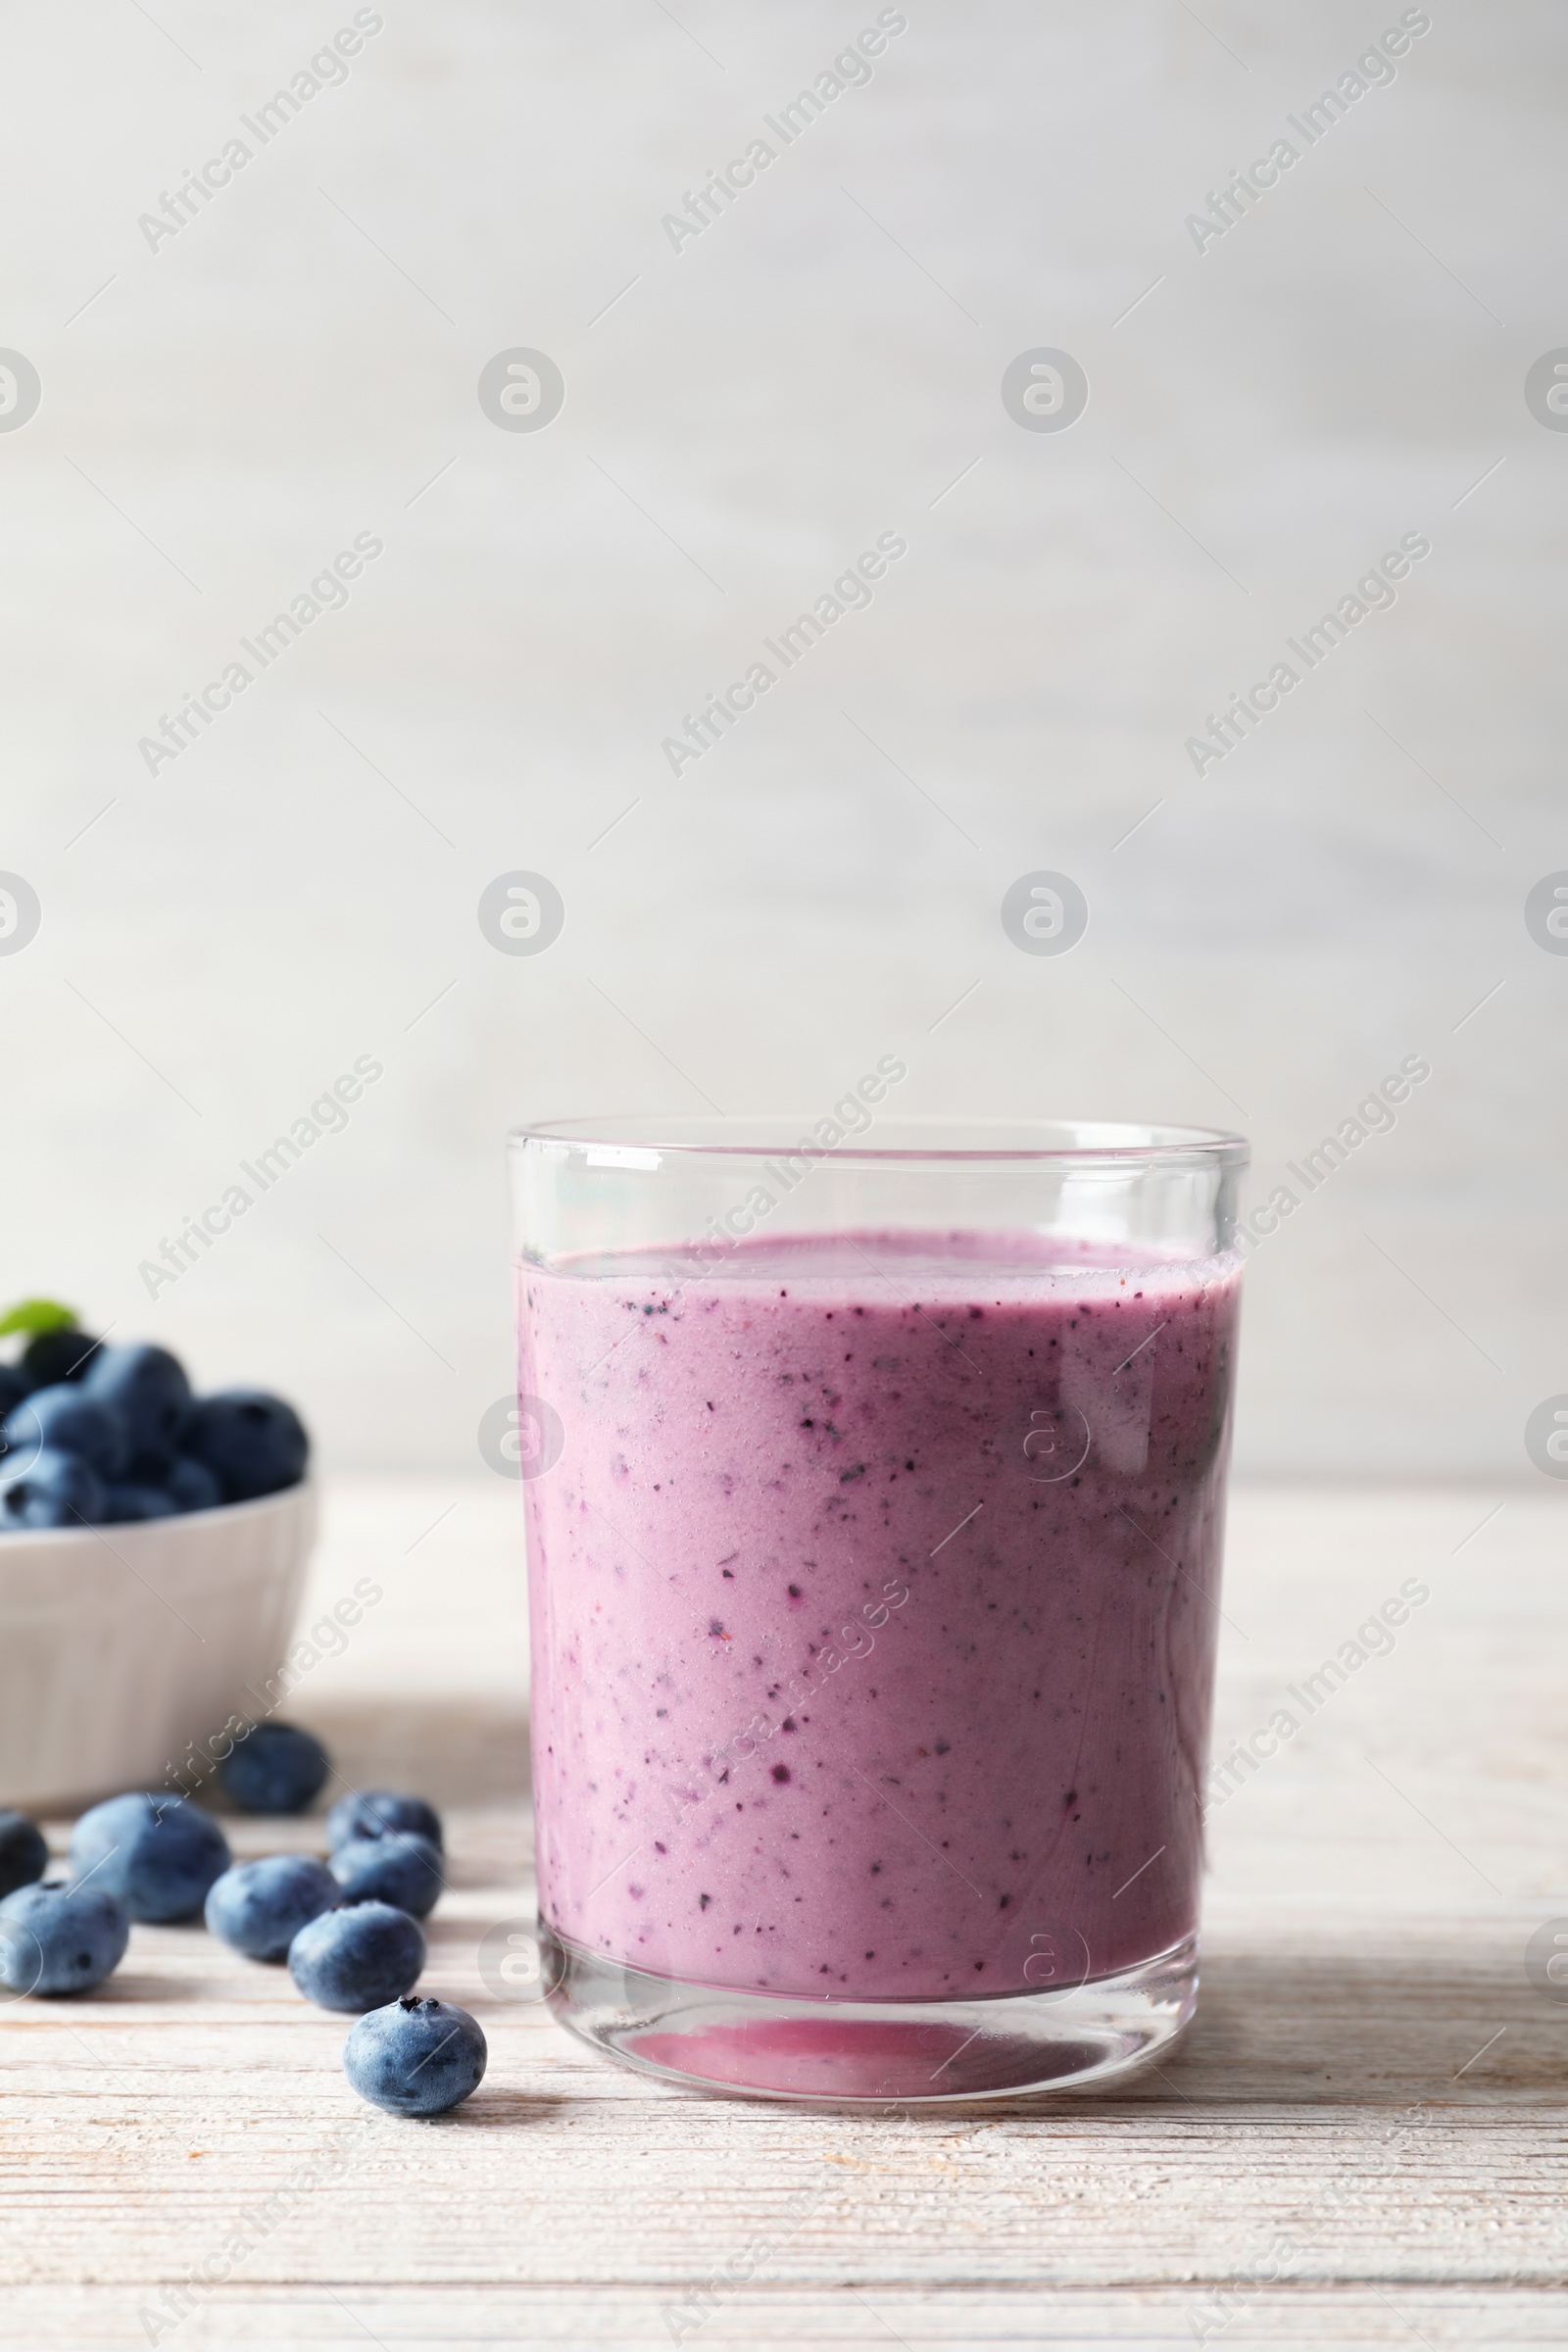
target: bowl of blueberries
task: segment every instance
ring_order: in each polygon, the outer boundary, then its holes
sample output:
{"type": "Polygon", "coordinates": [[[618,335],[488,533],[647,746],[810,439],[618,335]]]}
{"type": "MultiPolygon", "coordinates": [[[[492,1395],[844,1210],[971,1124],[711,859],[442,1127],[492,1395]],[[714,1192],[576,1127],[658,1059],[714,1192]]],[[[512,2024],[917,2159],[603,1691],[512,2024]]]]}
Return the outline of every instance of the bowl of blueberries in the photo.
{"type": "Polygon", "coordinates": [[[198,1396],[173,1353],[151,1343],[116,1343],[81,1329],[72,1311],[49,1300],[26,1300],[0,1318],[0,1784],[16,1803],[63,1802],[132,1782],[157,1786],[186,1747],[246,1703],[246,1686],[265,1688],[284,1663],[317,1524],[306,1429],[289,1403],[262,1391],[237,1388],[198,1396]]]}

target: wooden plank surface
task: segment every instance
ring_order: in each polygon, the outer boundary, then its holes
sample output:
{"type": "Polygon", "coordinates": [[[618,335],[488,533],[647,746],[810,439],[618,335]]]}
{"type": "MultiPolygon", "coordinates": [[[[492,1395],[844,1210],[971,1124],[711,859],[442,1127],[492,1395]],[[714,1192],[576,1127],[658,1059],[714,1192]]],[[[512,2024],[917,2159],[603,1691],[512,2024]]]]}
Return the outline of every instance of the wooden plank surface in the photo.
{"type": "MultiPolygon", "coordinates": [[[[365,2110],[338,2067],[345,2024],[299,2001],[282,1973],[238,1961],[196,1929],[135,1929],[125,1964],[96,1997],[0,2008],[0,2262],[6,2345],[647,2345],[1134,2343],[1531,2345],[1566,2341],[1568,2009],[1531,1986],[1522,1956],[1532,1931],[1567,1909],[1562,1499],[1548,1493],[1242,1493],[1233,1511],[1219,1719],[1222,1750],[1293,1708],[1301,1720],[1213,1812],[1202,1993],[1196,2027],[1164,2065],[1116,2093],[886,2121],[690,2096],[624,2074],[581,2049],[536,2006],[494,2001],[476,1974],[477,1941],[497,1920],[529,1915],[519,1528],[508,1489],[407,1481],[334,1494],[306,1621],[368,1572],[386,1592],[342,1654],[311,1669],[291,1710],[326,1737],[347,1779],[423,1788],[448,1809],[453,1885],[432,1920],[426,1987],[473,2008],[492,2042],[486,2084],[453,2117],[417,2126],[365,2110]],[[1378,1640],[1308,1715],[1305,1684],[1408,1579],[1426,1589],[1385,1655],[1378,1640]]],[[[320,1843],[310,1822],[231,1825],[241,1854],[320,1843]]]]}

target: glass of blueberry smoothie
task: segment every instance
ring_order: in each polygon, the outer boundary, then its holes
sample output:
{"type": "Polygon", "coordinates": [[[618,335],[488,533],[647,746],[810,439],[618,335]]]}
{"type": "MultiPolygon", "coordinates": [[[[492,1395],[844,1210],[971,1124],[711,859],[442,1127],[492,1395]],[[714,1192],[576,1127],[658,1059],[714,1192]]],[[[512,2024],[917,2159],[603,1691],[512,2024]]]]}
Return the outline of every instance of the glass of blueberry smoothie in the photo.
{"type": "Polygon", "coordinates": [[[530,1582],[533,1766],[541,1939],[555,2012],[595,2046],[666,2078],[753,2095],[867,2102],[952,2101],[1101,2082],[1159,2050],[1191,2017],[1196,1995],[1205,1772],[1241,1269],[1234,1237],[1246,1143],[1217,1131],[1068,1122],[905,1121],[886,1114],[892,1056],[822,1120],[603,1119],[533,1128],[513,1138],[520,1431],[530,1582]]]}

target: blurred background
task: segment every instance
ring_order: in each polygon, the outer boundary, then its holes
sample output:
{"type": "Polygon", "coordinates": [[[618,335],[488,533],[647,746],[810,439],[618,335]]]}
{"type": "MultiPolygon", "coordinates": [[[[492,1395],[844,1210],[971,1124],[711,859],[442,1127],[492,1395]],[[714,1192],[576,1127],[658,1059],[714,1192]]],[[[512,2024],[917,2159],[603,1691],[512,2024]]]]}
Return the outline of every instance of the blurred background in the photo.
{"type": "Polygon", "coordinates": [[[8,675],[1,733],[0,989],[8,1097],[0,1291],[64,1297],[95,1327],[167,1340],[203,1387],[252,1381],[298,1398],[332,1468],[482,1472],[477,1428],[511,1378],[503,1133],[521,1119],[621,1109],[823,1112],[880,1055],[907,1061],[900,1111],[1068,1114],[1236,1125],[1254,1141],[1253,1202],[1288,1185],[1301,1203],[1252,1250],[1237,1445],[1244,1474],[1539,1481],[1524,1429],[1567,1379],[1562,1192],[1568,959],[1544,915],[1568,851],[1560,739],[1567,442],[1539,364],[1568,342],[1564,18],[1543,0],[1399,5],[908,0],[908,7],[596,0],[554,10],[208,0],[12,0],[1,192],[12,226],[0,318],[0,587],[8,675]],[[1067,954],[1020,953],[1001,914],[1013,883],[1044,868],[1076,882],[1090,921],[1067,954]],[[882,537],[907,550],[789,669],[765,648],[882,537]],[[1287,646],[1415,537],[1431,549],[1311,671],[1287,646]],[[1410,1060],[1431,1072],[1312,1194],[1289,1172],[1410,1060]],[[564,922],[539,953],[514,954],[480,901],[518,871],[547,878],[564,922]],[[1282,660],[1301,682],[1220,760],[1188,747],[1282,660]],[[664,747],[760,660],[778,682],[697,759],[664,747]],[[1081,415],[1003,394],[1039,350],[1067,354],[1088,381],[1081,415]],[[165,1246],[237,1184],[252,1205],[172,1278],[165,1246]],[[1250,202],[1224,189],[1284,139],[1298,158],[1250,202]],[[363,1086],[341,1118],[310,1108],[358,1066],[363,1086]]]}

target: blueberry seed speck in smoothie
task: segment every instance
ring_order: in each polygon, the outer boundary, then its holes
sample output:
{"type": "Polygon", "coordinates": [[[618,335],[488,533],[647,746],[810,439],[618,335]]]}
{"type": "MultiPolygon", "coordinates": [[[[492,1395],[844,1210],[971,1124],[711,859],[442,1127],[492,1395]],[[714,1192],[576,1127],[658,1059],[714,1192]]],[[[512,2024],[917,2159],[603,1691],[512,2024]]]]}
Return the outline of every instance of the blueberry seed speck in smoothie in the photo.
{"type": "Polygon", "coordinates": [[[1112,1244],[1025,1234],[864,1230],[745,1242],[721,1252],[614,1251],[518,1266],[521,1391],[551,1401],[567,1433],[561,1462],[527,1486],[533,1653],[532,1729],[541,1913],[564,1945],[655,1976],[752,1993],[888,2002],[972,2000],[1109,1978],[1180,1946],[1195,1931],[1240,1267],[1229,1250],[1170,1259],[1112,1244]]]}

